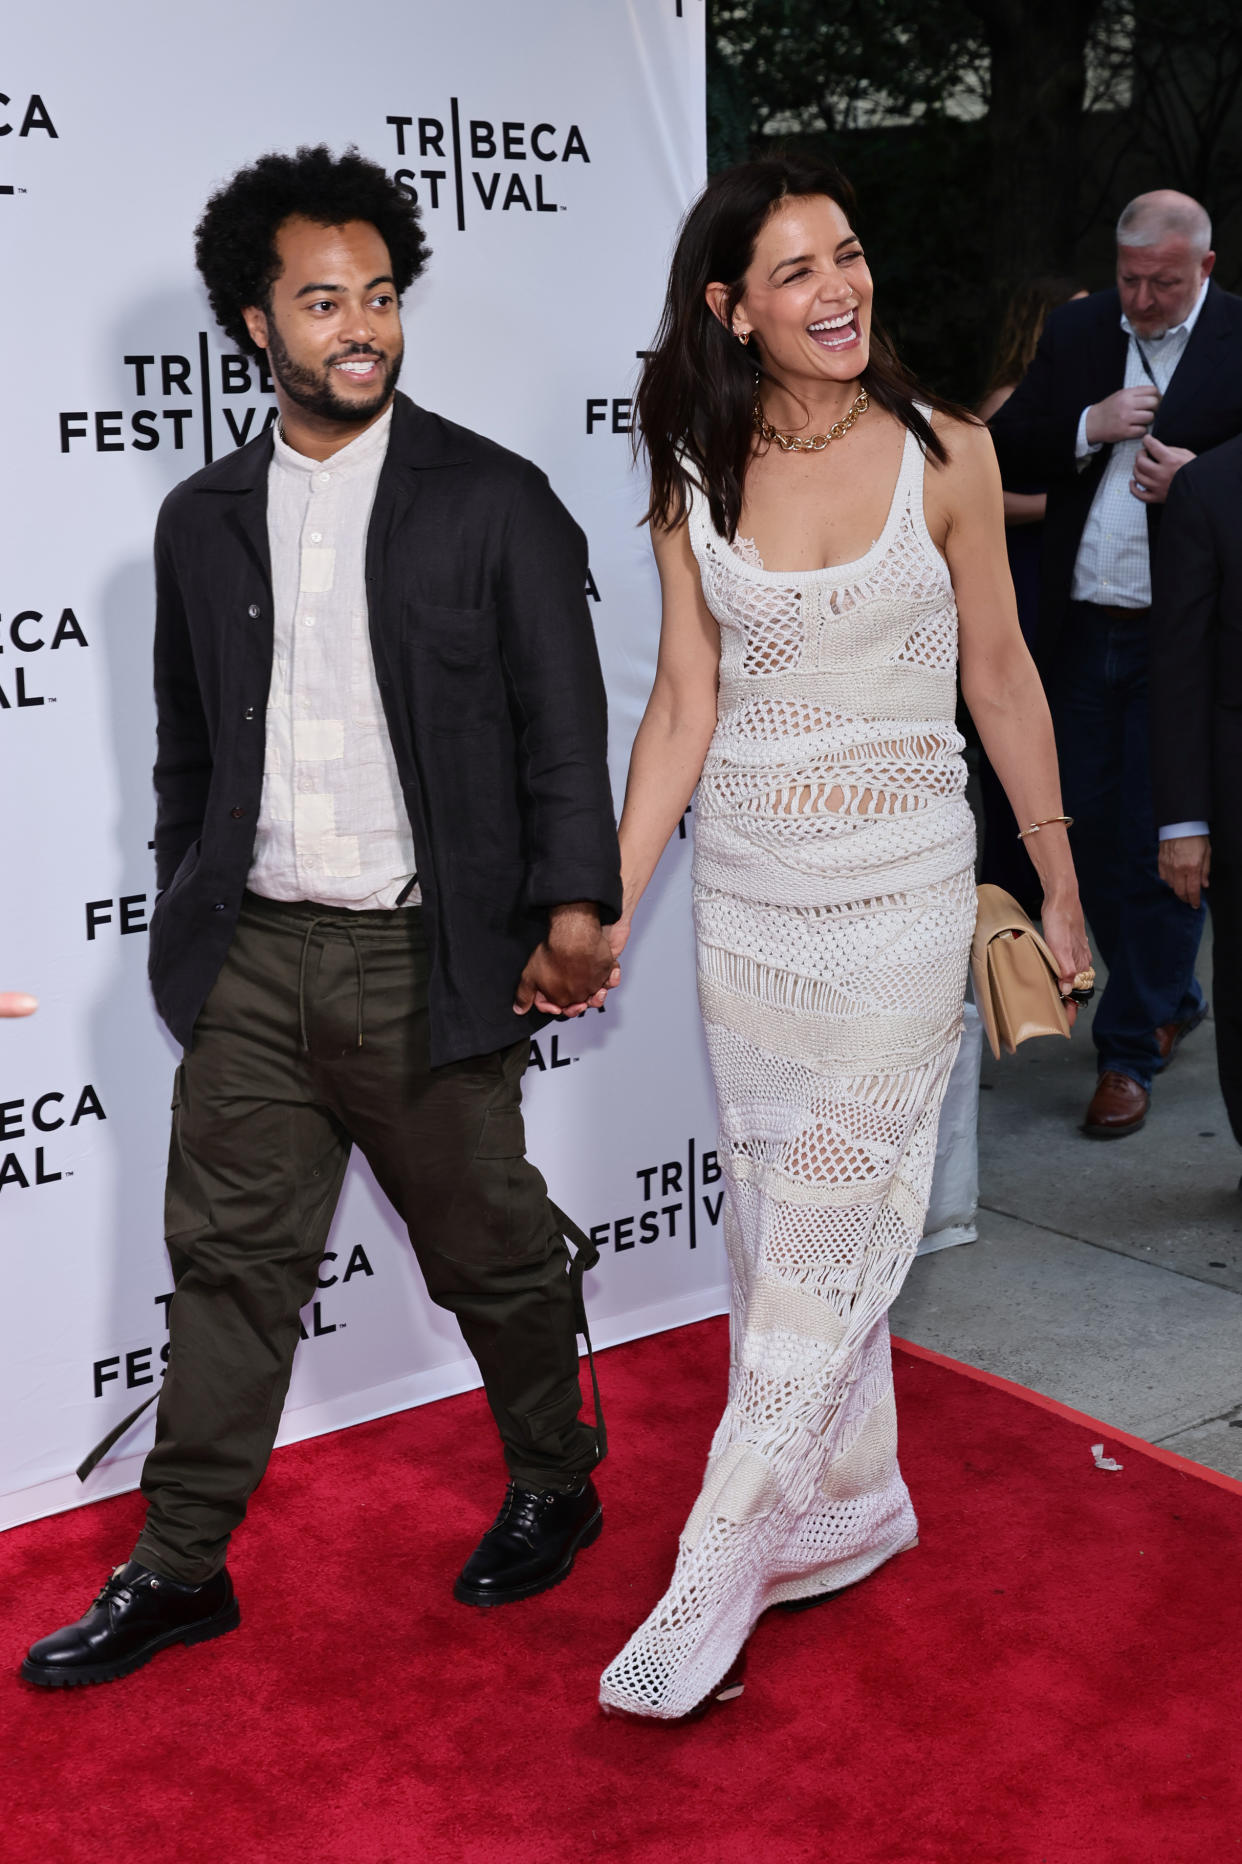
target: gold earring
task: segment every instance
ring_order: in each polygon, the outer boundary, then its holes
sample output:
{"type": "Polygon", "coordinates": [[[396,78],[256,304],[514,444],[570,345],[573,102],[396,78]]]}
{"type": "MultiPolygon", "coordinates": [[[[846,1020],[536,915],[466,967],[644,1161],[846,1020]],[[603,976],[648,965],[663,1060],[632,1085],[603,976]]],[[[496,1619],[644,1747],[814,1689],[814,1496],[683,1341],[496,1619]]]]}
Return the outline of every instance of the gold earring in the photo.
{"type": "Polygon", "coordinates": [[[735,333],[740,343],[744,346],[749,344],[752,332],[748,330],[744,332],[739,331],[735,333]]]}

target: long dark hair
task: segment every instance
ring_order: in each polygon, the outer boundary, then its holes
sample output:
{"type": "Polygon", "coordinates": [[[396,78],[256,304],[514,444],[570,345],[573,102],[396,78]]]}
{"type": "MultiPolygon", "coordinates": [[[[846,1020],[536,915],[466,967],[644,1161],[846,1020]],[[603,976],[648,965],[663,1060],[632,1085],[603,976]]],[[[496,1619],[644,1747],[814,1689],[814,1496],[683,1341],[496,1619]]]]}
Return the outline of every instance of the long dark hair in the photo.
{"type": "Polygon", "coordinates": [[[1014,387],[1021,381],[1033,359],[1043,327],[1050,312],[1073,299],[1083,288],[1079,281],[1067,275],[1041,275],[1028,281],[1016,290],[1008,303],[1000,329],[987,392],[1014,387]]]}
{"type": "MultiPolygon", "coordinates": [[[[651,476],[651,497],[645,520],[673,527],[685,517],[691,485],[705,492],[716,530],[732,542],[739,522],[745,474],[751,456],[756,373],[766,373],[759,359],[732,335],[729,327],[761,229],[776,205],[784,199],[826,195],[853,220],[855,201],[852,187],[833,163],[790,155],[736,165],[714,176],[684,219],[673,260],[664,308],[653,351],[647,357],[636,396],[637,444],[647,452],[651,476]],[[706,286],[715,280],[729,285],[724,323],[706,303],[706,286]]],[[[942,442],[915,405],[916,398],[943,412],[969,419],[959,408],[919,386],[902,365],[882,332],[872,323],[869,362],[858,381],[872,400],[896,416],[938,463],[948,458],[942,442]]]]}

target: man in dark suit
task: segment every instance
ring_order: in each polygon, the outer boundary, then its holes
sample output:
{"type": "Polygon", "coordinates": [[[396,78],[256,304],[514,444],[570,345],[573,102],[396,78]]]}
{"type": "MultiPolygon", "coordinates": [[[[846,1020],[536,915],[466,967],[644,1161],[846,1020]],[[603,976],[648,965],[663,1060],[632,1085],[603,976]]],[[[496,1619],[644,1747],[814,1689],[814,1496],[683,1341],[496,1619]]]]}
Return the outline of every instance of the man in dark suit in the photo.
{"type": "Polygon", "coordinates": [[[1169,493],[1156,561],[1152,613],[1152,717],[1154,805],[1160,836],[1160,871],[1170,888],[1193,910],[1205,895],[1213,920],[1213,997],[1219,1081],[1234,1136],[1242,1144],[1242,573],[1242,439],[1235,438],[1183,469],[1169,493]]]}
{"type": "Polygon", "coordinates": [[[1211,227],[1202,206],[1185,196],[1163,190],[1131,201],[1118,222],[1117,287],[1053,311],[1028,374],[990,424],[1005,474],[1048,485],[1037,655],[1049,689],[1078,878],[1088,921],[1110,974],[1092,1024],[1100,1074],[1082,1129],[1093,1138],[1134,1134],[1146,1119],[1153,1077],[1167,1065],[1178,1042],[1202,1020],[1206,1009],[1194,972],[1204,913],[1170,891],[1160,876],[1151,796],[1148,683],[1151,560],[1164,503],[1176,475],[1190,460],[1242,432],[1242,302],[1212,284],[1211,227]]]}
{"type": "MultiPolygon", "coordinates": [[[[150,971],[157,1005],[186,1050],[175,1084],[165,1223],[173,1274],[171,1353],[142,1484],[149,1510],[138,1544],[82,1619],[34,1645],[22,1674],[48,1687],[124,1676],[171,1643],[210,1639],[239,1622],[224,1555],[273,1446],[296,1344],[353,1142],[404,1219],[433,1300],[455,1314],[481,1374],[510,1472],[504,1505],[453,1587],[461,1601],[482,1606],[526,1598],[562,1580],[602,1522],[591,1470],[603,1447],[579,1413],[580,1256],[571,1275],[560,1220],[525,1153],[519,1090],[532,1032],[549,1012],[595,1001],[616,973],[602,925],[620,913],[619,861],[606,761],[604,694],[586,600],[586,541],[534,466],[394,393],[402,352],[399,297],[426,264],[417,213],[378,165],[321,148],[265,157],[213,196],[198,231],[197,256],[219,321],[241,349],[270,358],[280,427],[187,480],[165,501],[156,534],[157,866],[161,894],[151,925],[150,971]]],[[[392,1572],[378,1566],[359,1593],[391,1594],[392,1572]]]]}

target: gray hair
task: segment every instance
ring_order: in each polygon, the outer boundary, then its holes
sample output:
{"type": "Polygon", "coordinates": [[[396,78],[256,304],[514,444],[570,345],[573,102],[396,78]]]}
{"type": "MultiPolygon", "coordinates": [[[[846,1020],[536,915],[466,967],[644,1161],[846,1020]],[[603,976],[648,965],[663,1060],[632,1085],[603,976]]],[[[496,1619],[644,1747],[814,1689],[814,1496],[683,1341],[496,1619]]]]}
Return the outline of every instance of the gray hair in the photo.
{"type": "Polygon", "coordinates": [[[1156,246],[1169,239],[1185,239],[1196,256],[1202,256],[1211,249],[1212,225],[1206,209],[1191,197],[1169,190],[1160,190],[1138,196],[1124,208],[1117,223],[1116,236],[1118,245],[1139,248],[1156,246]]]}

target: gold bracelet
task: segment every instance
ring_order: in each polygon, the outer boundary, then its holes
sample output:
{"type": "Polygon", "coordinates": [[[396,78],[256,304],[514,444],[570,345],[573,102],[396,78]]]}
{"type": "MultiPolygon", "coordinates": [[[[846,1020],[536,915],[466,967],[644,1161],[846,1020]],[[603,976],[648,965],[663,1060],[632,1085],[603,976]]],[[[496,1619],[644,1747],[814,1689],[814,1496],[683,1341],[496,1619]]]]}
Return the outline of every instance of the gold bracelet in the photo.
{"type": "Polygon", "coordinates": [[[1073,824],[1073,818],[1065,813],[1029,825],[1026,829],[1019,831],[1017,839],[1023,839],[1038,832],[1044,827],[1056,824],[1064,824],[1067,829],[1073,824]]]}

